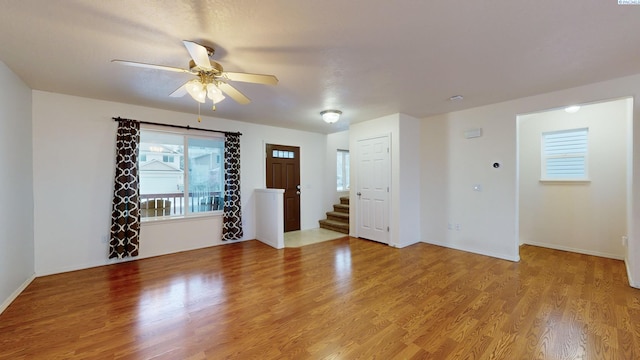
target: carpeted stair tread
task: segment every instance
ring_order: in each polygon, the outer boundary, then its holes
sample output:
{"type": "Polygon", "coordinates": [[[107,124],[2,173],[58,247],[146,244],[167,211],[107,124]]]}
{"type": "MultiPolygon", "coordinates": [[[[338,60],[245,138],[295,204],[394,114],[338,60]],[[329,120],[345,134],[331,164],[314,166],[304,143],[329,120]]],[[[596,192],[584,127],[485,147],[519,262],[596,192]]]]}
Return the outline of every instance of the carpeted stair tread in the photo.
{"type": "Polygon", "coordinates": [[[349,205],[349,196],[341,196],[340,199],[340,204],[349,205]]]}

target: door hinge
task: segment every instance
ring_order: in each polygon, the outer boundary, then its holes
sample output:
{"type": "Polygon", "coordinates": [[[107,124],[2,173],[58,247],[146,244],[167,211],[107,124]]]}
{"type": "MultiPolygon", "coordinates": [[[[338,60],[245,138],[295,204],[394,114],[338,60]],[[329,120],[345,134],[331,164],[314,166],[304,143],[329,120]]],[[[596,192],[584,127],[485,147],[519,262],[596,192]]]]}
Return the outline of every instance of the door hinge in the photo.
{"type": "Polygon", "coordinates": [[[387,153],[391,152],[390,151],[389,146],[387,149],[387,153]]]}
{"type": "Polygon", "coordinates": [[[389,192],[389,187],[387,187],[387,192],[389,192]]]}
{"type": "Polygon", "coordinates": [[[387,226],[387,232],[391,231],[390,230],[389,226],[387,226]]]}

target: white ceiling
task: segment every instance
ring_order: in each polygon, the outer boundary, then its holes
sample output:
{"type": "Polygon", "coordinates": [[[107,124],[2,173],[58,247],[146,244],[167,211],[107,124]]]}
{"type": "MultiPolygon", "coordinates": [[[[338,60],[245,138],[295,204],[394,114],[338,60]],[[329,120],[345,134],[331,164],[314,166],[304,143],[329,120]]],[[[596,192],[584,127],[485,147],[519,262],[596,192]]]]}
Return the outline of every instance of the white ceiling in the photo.
{"type": "Polygon", "coordinates": [[[0,59],[34,89],[187,112],[197,113],[197,103],[188,96],[178,99],[167,96],[188,79],[190,75],[111,64],[110,59],[121,59],[187,68],[189,56],[181,40],[190,40],[217,48],[214,58],[229,71],[275,74],[281,82],[276,86],[234,83],[253,103],[239,106],[229,98],[219,104],[215,114],[208,105],[201,108],[205,115],[325,133],[346,129],[349,124],[399,112],[418,118],[640,73],[640,6],[620,6],[616,0],[461,1],[295,0],[264,1],[248,0],[191,1],[0,0],[0,59]],[[344,111],[343,119],[333,126],[322,123],[319,112],[330,107],[344,111]],[[463,94],[465,100],[451,103],[449,96],[463,94]]]}

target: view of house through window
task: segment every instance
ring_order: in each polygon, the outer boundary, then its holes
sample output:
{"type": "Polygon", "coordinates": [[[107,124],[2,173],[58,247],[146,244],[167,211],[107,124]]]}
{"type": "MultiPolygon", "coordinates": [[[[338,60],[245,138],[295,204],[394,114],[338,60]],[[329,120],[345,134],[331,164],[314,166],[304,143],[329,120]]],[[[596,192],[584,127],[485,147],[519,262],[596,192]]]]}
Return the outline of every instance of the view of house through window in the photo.
{"type": "Polygon", "coordinates": [[[337,150],[337,191],[344,191],[349,190],[350,186],[349,181],[349,150],[337,150]]]}
{"type": "Polygon", "coordinates": [[[184,215],[221,210],[223,205],[222,196],[224,176],[223,171],[224,137],[206,137],[141,129],[141,136],[139,150],[140,196],[141,206],[141,217],[169,216],[184,215]]]}

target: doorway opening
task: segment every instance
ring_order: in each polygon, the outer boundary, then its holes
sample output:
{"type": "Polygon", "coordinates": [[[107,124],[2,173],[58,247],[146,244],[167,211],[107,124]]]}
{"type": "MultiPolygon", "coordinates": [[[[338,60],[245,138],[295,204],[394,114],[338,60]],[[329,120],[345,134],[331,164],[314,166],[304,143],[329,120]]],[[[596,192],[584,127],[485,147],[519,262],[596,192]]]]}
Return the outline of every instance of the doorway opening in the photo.
{"type": "Polygon", "coordinates": [[[626,238],[630,231],[632,160],[632,132],[633,98],[623,98],[614,100],[549,110],[517,116],[517,212],[517,232],[520,245],[526,244],[616,259],[625,259],[627,255],[626,238]]]}

